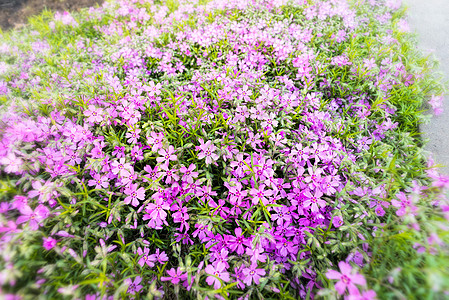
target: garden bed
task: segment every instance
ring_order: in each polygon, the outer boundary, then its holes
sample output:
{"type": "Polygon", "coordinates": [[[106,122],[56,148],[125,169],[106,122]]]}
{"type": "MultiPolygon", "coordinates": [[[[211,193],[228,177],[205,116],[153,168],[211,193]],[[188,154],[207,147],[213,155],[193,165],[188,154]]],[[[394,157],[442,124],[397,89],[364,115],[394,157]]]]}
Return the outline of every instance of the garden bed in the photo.
{"type": "Polygon", "coordinates": [[[446,297],[449,287],[447,235],[448,203],[444,195],[449,179],[440,175],[423,152],[418,126],[424,120],[422,109],[425,104],[439,113],[444,89],[432,73],[432,63],[416,51],[400,1],[261,1],[233,1],[129,1],[111,2],[76,13],[47,11],[31,20],[26,27],[3,35],[0,40],[1,166],[0,261],[0,283],[3,295],[26,299],[35,296],[51,299],[160,299],[289,299],[334,298],[357,299],[417,299],[446,297]]]}

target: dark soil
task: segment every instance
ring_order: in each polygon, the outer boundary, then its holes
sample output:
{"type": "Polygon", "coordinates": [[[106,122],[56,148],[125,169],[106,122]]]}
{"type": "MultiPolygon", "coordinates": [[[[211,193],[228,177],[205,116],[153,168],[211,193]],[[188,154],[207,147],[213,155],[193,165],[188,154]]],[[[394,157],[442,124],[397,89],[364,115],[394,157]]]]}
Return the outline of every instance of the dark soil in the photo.
{"type": "Polygon", "coordinates": [[[81,8],[94,6],[103,2],[103,0],[0,0],[0,27],[2,30],[6,30],[17,27],[20,27],[27,23],[27,20],[30,16],[38,14],[45,8],[54,12],[59,11],[76,11],[81,8]]]}

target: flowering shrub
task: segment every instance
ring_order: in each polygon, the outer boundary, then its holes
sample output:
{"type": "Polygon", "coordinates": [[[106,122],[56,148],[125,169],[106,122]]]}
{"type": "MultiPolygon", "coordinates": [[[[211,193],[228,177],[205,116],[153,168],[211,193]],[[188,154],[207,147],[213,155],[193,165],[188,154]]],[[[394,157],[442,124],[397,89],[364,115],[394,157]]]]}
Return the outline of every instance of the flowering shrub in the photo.
{"type": "Polygon", "coordinates": [[[442,191],[449,185],[449,179],[438,174],[431,162],[427,165],[417,127],[424,118],[419,112],[425,98],[439,115],[442,88],[430,73],[430,64],[414,51],[400,1],[362,0],[351,4],[344,0],[317,1],[168,1],[122,0],[76,14],[47,13],[33,19],[23,31],[4,34],[0,46],[0,67],[1,131],[0,156],[2,192],[0,208],[1,292],[12,300],[39,295],[44,298],[106,299],[211,298],[225,299],[342,297],[351,299],[443,297],[448,290],[446,231],[449,207],[442,191]]]}

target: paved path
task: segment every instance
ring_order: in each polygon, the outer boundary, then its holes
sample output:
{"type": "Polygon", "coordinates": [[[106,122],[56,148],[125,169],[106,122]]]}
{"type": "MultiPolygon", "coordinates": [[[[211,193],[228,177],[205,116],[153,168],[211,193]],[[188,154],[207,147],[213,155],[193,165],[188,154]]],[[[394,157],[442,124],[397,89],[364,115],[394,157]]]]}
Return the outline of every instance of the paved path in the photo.
{"type": "MultiPolygon", "coordinates": [[[[418,34],[419,47],[425,51],[434,50],[434,54],[440,63],[440,71],[444,73],[445,79],[449,80],[449,0],[403,0],[404,4],[409,7],[409,15],[408,19],[411,29],[418,34]]],[[[444,99],[444,107],[445,111],[442,115],[433,118],[430,124],[424,125],[421,128],[424,134],[424,138],[430,139],[426,149],[432,152],[436,163],[444,165],[441,172],[449,176],[449,94],[444,99]]]]}

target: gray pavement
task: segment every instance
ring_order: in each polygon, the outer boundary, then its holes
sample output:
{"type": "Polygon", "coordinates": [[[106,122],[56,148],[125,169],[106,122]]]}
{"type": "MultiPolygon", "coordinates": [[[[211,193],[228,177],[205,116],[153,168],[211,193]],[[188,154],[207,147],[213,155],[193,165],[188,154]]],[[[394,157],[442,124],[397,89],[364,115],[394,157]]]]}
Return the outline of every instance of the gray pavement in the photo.
{"type": "MultiPolygon", "coordinates": [[[[445,81],[449,79],[449,0],[403,0],[404,4],[409,8],[408,15],[408,20],[411,30],[416,32],[418,35],[419,48],[427,52],[432,51],[435,56],[440,63],[440,68],[438,71],[443,72],[445,81]]],[[[444,111],[442,115],[432,118],[430,124],[426,124],[421,126],[424,137],[430,139],[425,150],[432,152],[435,162],[444,166],[440,171],[449,176],[449,95],[446,95],[444,101],[444,111]]]]}

